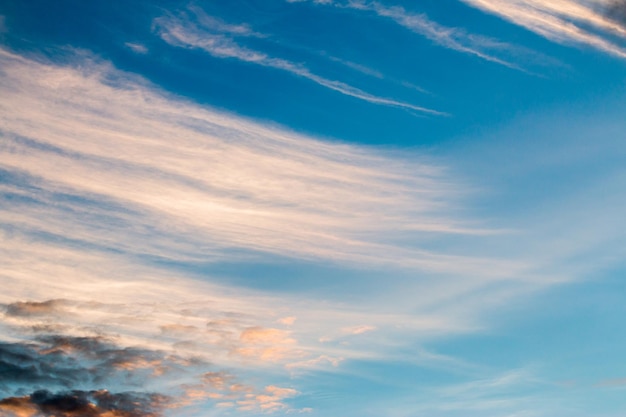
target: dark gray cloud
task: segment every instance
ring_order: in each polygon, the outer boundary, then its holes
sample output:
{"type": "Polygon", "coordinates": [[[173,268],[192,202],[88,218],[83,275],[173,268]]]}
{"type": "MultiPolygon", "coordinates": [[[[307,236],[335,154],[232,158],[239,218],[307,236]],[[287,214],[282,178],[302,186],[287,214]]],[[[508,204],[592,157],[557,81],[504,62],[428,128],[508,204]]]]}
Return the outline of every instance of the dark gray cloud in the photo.
{"type": "Polygon", "coordinates": [[[611,19],[623,25],[626,25],[626,0],[612,0],[605,8],[605,15],[611,19]]]}
{"type": "Polygon", "coordinates": [[[166,355],[162,352],[135,348],[121,348],[105,339],[97,337],[74,337],[59,335],[38,336],[33,342],[0,343],[0,394],[15,396],[19,393],[30,392],[43,388],[56,390],[100,388],[109,384],[114,377],[121,377],[127,386],[142,386],[147,379],[154,375],[164,375],[186,365],[183,359],[166,355]]]}
{"type": "Polygon", "coordinates": [[[24,317],[48,315],[62,312],[67,303],[65,300],[47,300],[49,301],[37,302],[30,301],[20,302],[15,302],[7,305],[5,314],[8,316],[17,317],[24,317]]]}
{"type": "Polygon", "coordinates": [[[133,392],[111,393],[105,390],[89,391],[76,390],[53,393],[47,390],[38,390],[29,395],[18,397],[11,397],[0,400],[0,412],[4,415],[19,417],[19,416],[35,414],[39,416],[56,417],[156,417],[161,415],[161,410],[167,406],[168,401],[167,397],[158,394],[133,392]]]}
{"type": "Polygon", "coordinates": [[[47,385],[69,387],[76,383],[85,381],[89,379],[89,371],[79,366],[73,358],[63,357],[56,352],[39,352],[37,344],[27,343],[0,343],[0,390],[6,392],[10,391],[12,387],[37,386],[47,385]]]}

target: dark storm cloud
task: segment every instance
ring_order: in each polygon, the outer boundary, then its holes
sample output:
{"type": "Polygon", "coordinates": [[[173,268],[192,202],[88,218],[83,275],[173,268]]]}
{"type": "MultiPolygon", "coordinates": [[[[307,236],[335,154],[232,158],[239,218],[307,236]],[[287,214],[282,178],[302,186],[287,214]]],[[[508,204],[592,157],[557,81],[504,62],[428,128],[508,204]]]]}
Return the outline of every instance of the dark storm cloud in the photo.
{"type": "Polygon", "coordinates": [[[27,396],[11,397],[0,400],[0,410],[4,415],[20,417],[26,415],[65,417],[155,417],[161,415],[160,411],[166,406],[168,401],[166,397],[161,395],[132,392],[112,393],[105,390],[91,391],[83,391],[77,390],[54,393],[47,390],[38,390],[27,396]]]}

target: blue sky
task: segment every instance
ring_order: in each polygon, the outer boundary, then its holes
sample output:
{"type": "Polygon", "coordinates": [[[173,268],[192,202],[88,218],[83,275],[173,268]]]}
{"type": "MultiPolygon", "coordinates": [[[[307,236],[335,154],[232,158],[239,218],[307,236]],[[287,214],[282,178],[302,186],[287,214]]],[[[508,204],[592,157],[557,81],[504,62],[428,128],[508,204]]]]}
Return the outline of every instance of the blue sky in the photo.
{"type": "Polygon", "coordinates": [[[0,231],[3,267],[0,276],[0,412],[10,417],[260,416],[267,415],[430,417],[618,417],[626,407],[625,247],[626,171],[626,2],[609,0],[504,0],[376,1],[357,0],[135,1],[7,1],[0,3],[0,231]]]}

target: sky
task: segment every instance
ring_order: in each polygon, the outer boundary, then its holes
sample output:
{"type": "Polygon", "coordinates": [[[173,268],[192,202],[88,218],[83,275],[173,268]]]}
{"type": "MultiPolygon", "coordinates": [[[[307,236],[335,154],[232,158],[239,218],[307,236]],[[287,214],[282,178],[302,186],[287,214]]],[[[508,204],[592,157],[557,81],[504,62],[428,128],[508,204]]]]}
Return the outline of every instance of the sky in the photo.
{"type": "Polygon", "coordinates": [[[0,9],[0,415],[8,417],[241,417],[294,415],[334,417],[621,417],[626,409],[626,116],[626,3],[622,0],[165,0],[159,1],[3,0],[0,9]]]}

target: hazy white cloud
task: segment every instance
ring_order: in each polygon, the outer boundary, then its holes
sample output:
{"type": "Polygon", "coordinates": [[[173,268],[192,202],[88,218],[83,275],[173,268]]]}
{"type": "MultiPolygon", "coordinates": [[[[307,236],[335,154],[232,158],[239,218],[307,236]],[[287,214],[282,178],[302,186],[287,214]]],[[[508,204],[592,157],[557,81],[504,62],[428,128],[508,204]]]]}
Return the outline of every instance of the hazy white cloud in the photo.
{"type": "Polygon", "coordinates": [[[552,0],[463,0],[470,5],[500,16],[514,23],[522,26],[544,37],[556,42],[570,44],[574,43],[588,45],[620,57],[626,58],[626,50],[623,45],[623,40],[626,36],[626,28],[619,22],[608,17],[606,12],[610,2],[604,1],[552,0]]]}
{"type": "Polygon", "coordinates": [[[300,358],[308,354],[295,348],[297,341],[291,337],[291,332],[279,329],[271,328],[265,328],[256,326],[246,328],[240,333],[239,340],[242,344],[235,348],[233,352],[246,358],[254,358],[269,362],[278,362],[287,359],[300,358]]]}
{"type": "Polygon", "coordinates": [[[330,365],[336,368],[344,359],[340,357],[333,357],[326,355],[321,355],[315,358],[296,362],[289,363],[286,368],[293,371],[294,370],[302,369],[317,368],[324,365],[330,365]]]}
{"type": "Polygon", "coordinates": [[[263,35],[253,31],[249,25],[245,24],[230,24],[216,17],[208,15],[199,6],[192,5],[187,8],[195,17],[198,23],[205,29],[219,33],[223,33],[235,36],[241,36],[246,37],[250,36],[255,37],[266,37],[263,35]]]}
{"type": "Polygon", "coordinates": [[[376,326],[366,325],[360,325],[356,326],[348,327],[342,329],[342,332],[346,334],[357,335],[369,332],[376,330],[376,326]]]}
{"type": "Polygon", "coordinates": [[[144,45],[139,43],[127,42],[124,45],[134,52],[140,54],[146,54],[149,52],[148,48],[144,45]]]}
{"type": "Polygon", "coordinates": [[[371,408],[373,410],[395,416],[420,415],[462,415],[494,417],[498,416],[521,417],[546,417],[557,414],[561,409],[555,408],[555,398],[544,394],[550,391],[550,384],[540,380],[533,373],[531,369],[514,369],[503,372],[495,372],[491,371],[481,378],[475,378],[468,382],[461,382],[442,385],[430,384],[415,388],[408,397],[398,400],[399,405],[382,403],[371,408]]]}
{"type": "Polygon", "coordinates": [[[278,323],[288,326],[290,326],[294,324],[296,322],[297,318],[293,316],[287,316],[289,317],[284,317],[277,320],[278,323]]]}
{"type": "Polygon", "coordinates": [[[373,77],[381,79],[385,78],[381,72],[363,65],[350,61],[339,58],[332,56],[327,56],[329,60],[333,61],[359,72],[373,77]]]}
{"type": "Polygon", "coordinates": [[[230,249],[237,248],[299,258],[381,264],[446,272],[459,271],[490,275],[520,267],[507,262],[434,252],[393,243],[396,233],[411,234],[417,239],[440,235],[480,235],[492,233],[446,214],[463,192],[440,166],[413,158],[401,158],[359,147],[318,141],[289,131],[268,128],[177,100],[170,100],[102,64],[86,65],[80,70],[43,64],[3,52],[0,58],[5,74],[0,83],[2,94],[0,124],[4,137],[0,155],[2,167],[12,173],[9,181],[2,184],[4,192],[26,203],[5,213],[4,219],[23,232],[61,236],[69,243],[87,242],[97,248],[175,259],[208,261],[227,257],[230,249]],[[72,228],[66,227],[69,214],[73,217],[72,228]],[[115,76],[117,87],[106,78],[115,76]]]}
{"type": "Polygon", "coordinates": [[[246,411],[259,411],[267,413],[273,413],[273,412],[288,408],[286,404],[283,401],[288,398],[296,396],[299,392],[291,388],[283,388],[271,385],[266,387],[263,393],[257,394],[247,394],[245,399],[240,400],[236,403],[239,410],[246,411]]]}
{"type": "Polygon", "coordinates": [[[213,56],[219,58],[231,58],[266,67],[282,70],[297,76],[305,78],[319,85],[348,96],[356,98],[370,103],[401,108],[434,115],[445,115],[445,113],[413,104],[371,94],[340,81],[328,79],[313,73],[303,65],[285,59],[273,57],[265,53],[239,45],[232,37],[232,31],[224,32],[219,25],[214,24],[213,20],[204,21],[200,18],[197,23],[183,16],[179,17],[168,16],[156,19],[154,25],[162,39],[172,45],[181,47],[202,49],[213,56]]]}
{"type": "Polygon", "coordinates": [[[608,379],[600,381],[596,384],[596,386],[601,387],[620,387],[618,388],[626,387],[626,378],[617,378],[613,379],[608,379]]]}

